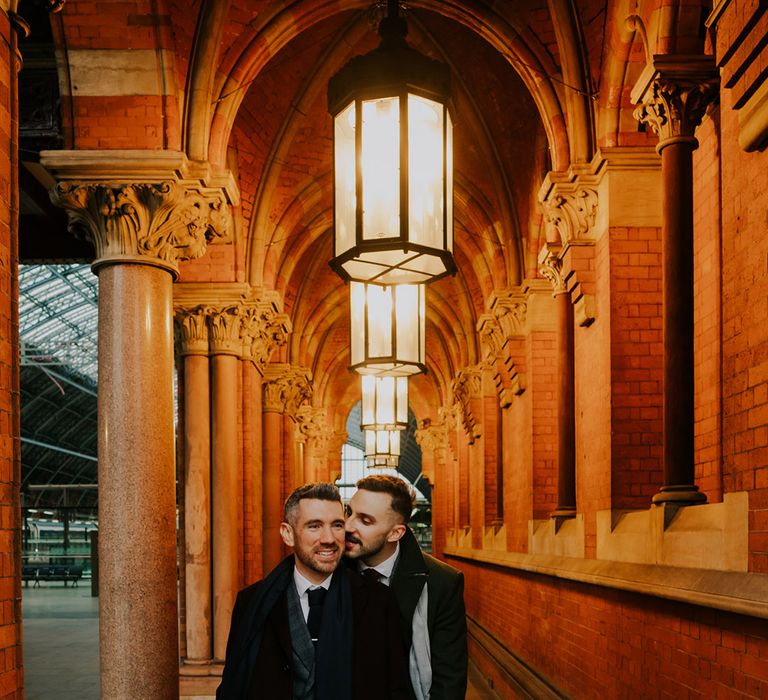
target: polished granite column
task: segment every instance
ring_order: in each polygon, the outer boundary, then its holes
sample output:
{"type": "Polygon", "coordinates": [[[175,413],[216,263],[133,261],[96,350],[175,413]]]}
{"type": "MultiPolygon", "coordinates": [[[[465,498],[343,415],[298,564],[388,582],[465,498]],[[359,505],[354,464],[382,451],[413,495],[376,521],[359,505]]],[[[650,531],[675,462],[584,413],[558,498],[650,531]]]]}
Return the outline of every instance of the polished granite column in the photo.
{"type": "Polygon", "coordinates": [[[635,111],[635,117],[642,123],[650,126],[660,139],[656,150],[661,154],[662,177],[662,228],[663,356],[664,393],[663,398],[663,461],[664,483],[652,501],[658,504],[690,505],[705,502],[706,498],[695,483],[694,426],[694,309],[693,182],[692,153],[699,146],[694,134],[708,105],[717,95],[717,70],[711,56],[656,55],[645,69],[632,92],[632,100],[640,105],[635,111]]]}
{"type": "Polygon", "coordinates": [[[179,332],[179,353],[184,362],[183,381],[184,402],[183,407],[184,470],[185,598],[186,664],[203,665],[210,663],[212,655],[211,543],[211,461],[209,355],[207,316],[202,306],[191,310],[178,309],[176,315],[179,332]]]}
{"type": "Polygon", "coordinates": [[[98,479],[99,483],[100,633],[101,696],[106,700],[127,700],[137,698],[178,699],[178,648],[175,474],[173,391],[172,281],[177,273],[176,261],[202,255],[210,238],[223,234],[228,221],[223,193],[174,179],[178,169],[170,169],[167,181],[135,182],[139,163],[156,165],[157,155],[142,154],[143,160],[133,155],[129,168],[119,173],[119,157],[112,154],[49,152],[40,160],[60,181],[51,194],[53,202],[67,210],[70,232],[92,240],[97,254],[92,268],[99,278],[98,479]],[[107,168],[113,178],[86,182],[89,171],[103,178],[107,168]],[[119,176],[130,172],[130,182],[119,182],[119,176]]]}
{"type": "Polygon", "coordinates": [[[232,613],[238,588],[238,559],[239,551],[238,528],[240,520],[238,491],[240,462],[239,453],[241,442],[238,427],[240,384],[240,356],[242,352],[241,326],[244,308],[240,303],[223,308],[209,310],[211,369],[211,432],[212,440],[211,463],[212,479],[211,496],[213,552],[213,656],[218,661],[224,661],[232,613]]]}

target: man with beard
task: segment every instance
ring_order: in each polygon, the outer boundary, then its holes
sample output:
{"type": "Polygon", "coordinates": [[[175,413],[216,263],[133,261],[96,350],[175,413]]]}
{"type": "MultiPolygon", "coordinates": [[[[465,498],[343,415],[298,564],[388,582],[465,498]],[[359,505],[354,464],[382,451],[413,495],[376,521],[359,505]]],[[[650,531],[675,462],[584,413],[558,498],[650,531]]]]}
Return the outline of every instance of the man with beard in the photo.
{"type": "Polygon", "coordinates": [[[357,482],[357,490],[347,506],[346,535],[346,555],[366,578],[375,578],[392,588],[399,606],[403,633],[410,649],[409,666],[412,688],[417,700],[464,700],[467,682],[467,635],[463,591],[463,573],[422,552],[408,524],[415,502],[415,492],[404,480],[393,476],[376,475],[366,477],[357,482]]]}
{"type": "Polygon", "coordinates": [[[364,580],[344,567],[338,567],[344,548],[344,509],[338,489],[331,483],[307,484],[293,492],[286,501],[280,531],[284,543],[295,550],[264,579],[240,591],[234,606],[222,680],[217,692],[217,700],[404,700],[410,697],[406,650],[400,634],[397,605],[390,591],[382,585],[364,580]]]}

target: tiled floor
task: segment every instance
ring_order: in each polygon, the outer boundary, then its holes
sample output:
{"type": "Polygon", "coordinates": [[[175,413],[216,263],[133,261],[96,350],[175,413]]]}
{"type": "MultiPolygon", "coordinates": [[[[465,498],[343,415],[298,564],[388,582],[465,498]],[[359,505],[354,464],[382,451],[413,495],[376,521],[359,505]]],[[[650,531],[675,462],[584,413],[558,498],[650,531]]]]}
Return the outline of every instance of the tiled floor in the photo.
{"type": "MultiPolygon", "coordinates": [[[[40,588],[23,588],[23,638],[26,700],[99,700],[98,621],[98,598],[91,598],[89,585],[64,588],[62,583],[43,583],[40,588]]],[[[479,675],[470,668],[470,686],[466,696],[467,700],[499,700],[499,696],[486,687],[479,675]]]]}

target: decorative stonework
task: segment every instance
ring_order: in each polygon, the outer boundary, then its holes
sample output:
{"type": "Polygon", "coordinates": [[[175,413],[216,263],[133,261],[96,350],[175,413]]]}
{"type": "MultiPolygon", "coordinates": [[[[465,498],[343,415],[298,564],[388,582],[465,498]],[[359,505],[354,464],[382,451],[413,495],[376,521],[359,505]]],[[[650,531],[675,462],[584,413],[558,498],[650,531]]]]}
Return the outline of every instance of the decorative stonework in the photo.
{"type": "Polygon", "coordinates": [[[564,186],[556,187],[544,204],[545,221],[550,230],[549,236],[558,238],[563,245],[586,238],[594,227],[596,218],[598,203],[598,194],[596,189],[577,185],[567,191],[564,186]]]}
{"type": "Polygon", "coordinates": [[[192,355],[208,355],[209,347],[209,336],[206,310],[202,305],[191,309],[177,307],[173,310],[178,351],[181,356],[192,355]]]}
{"type": "Polygon", "coordinates": [[[212,239],[228,237],[230,221],[226,200],[220,190],[168,180],[159,183],[117,184],[73,182],[60,182],[51,191],[51,202],[67,211],[70,233],[93,242],[96,252],[95,267],[110,262],[143,262],[162,266],[177,274],[177,261],[193,259],[203,255],[212,239]]]}
{"type": "Polygon", "coordinates": [[[491,296],[490,305],[491,311],[498,321],[505,340],[524,336],[527,331],[527,303],[525,295],[518,291],[504,290],[494,292],[491,296]]]}
{"type": "Polygon", "coordinates": [[[296,419],[300,408],[304,404],[309,402],[312,396],[311,377],[309,370],[302,368],[296,368],[283,364],[273,364],[266,367],[264,376],[263,387],[264,394],[263,401],[263,411],[282,413],[296,419]]]}
{"type": "Polygon", "coordinates": [[[539,253],[538,260],[540,274],[551,283],[554,296],[567,293],[566,281],[563,272],[563,262],[559,254],[561,249],[560,246],[549,244],[543,247],[539,253]]]}
{"type": "Polygon", "coordinates": [[[492,314],[482,314],[478,319],[476,329],[478,333],[482,354],[485,361],[492,362],[501,357],[506,338],[504,336],[499,322],[496,316],[492,314]]]}
{"type": "Polygon", "coordinates": [[[325,449],[330,437],[330,432],[327,425],[327,413],[326,409],[315,407],[308,404],[304,404],[297,409],[296,415],[296,419],[299,435],[299,439],[304,440],[312,439],[320,450],[325,449]]]}
{"type": "Polygon", "coordinates": [[[287,342],[288,335],[292,330],[290,320],[286,314],[278,313],[277,308],[274,303],[267,301],[260,301],[246,309],[242,327],[242,344],[243,358],[252,361],[262,373],[267,365],[274,350],[287,342]]]}
{"type": "Polygon", "coordinates": [[[455,378],[452,382],[451,389],[453,398],[453,402],[457,409],[457,414],[465,431],[471,442],[481,436],[481,428],[479,422],[472,412],[472,400],[480,399],[482,395],[482,370],[478,367],[467,367],[458,371],[455,378]]]}
{"type": "Polygon", "coordinates": [[[696,145],[694,134],[708,106],[718,95],[719,75],[711,56],[685,55],[654,55],[651,62],[647,65],[632,91],[631,101],[639,106],[634,111],[635,118],[640,122],[649,125],[659,137],[659,151],[672,140],[687,140],[696,145]]]}
{"type": "Polygon", "coordinates": [[[242,352],[241,330],[244,313],[243,305],[239,303],[223,307],[216,307],[210,306],[205,309],[208,318],[210,351],[212,355],[221,354],[240,356],[242,352]]]}
{"type": "Polygon", "coordinates": [[[446,424],[442,423],[432,423],[430,419],[425,419],[419,422],[419,427],[414,434],[417,444],[424,450],[434,451],[447,449],[449,444],[448,441],[448,428],[446,424]]]}

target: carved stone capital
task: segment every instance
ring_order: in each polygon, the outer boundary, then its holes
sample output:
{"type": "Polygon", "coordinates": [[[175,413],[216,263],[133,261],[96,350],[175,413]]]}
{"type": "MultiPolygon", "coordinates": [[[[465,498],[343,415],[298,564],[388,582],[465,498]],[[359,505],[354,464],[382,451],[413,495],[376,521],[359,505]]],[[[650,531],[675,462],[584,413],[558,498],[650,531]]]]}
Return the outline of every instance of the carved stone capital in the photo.
{"type": "Polygon", "coordinates": [[[502,330],[497,318],[492,314],[482,314],[478,319],[476,329],[478,333],[482,353],[484,361],[493,361],[501,357],[505,340],[502,330]]]}
{"type": "Polygon", "coordinates": [[[527,303],[525,295],[518,291],[508,290],[494,291],[491,297],[490,306],[492,314],[497,318],[505,340],[525,336],[527,329],[527,303]]]}
{"type": "Polygon", "coordinates": [[[327,422],[327,413],[326,409],[315,407],[308,404],[304,404],[297,409],[296,416],[296,421],[300,440],[305,441],[310,439],[314,440],[315,444],[321,449],[325,448],[330,438],[327,422]]]}
{"type": "Polygon", "coordinates": [[[563,272],[563,262],[559,255],[560,250],[560,246],[546,245],[541,250],[538,257],[539,269],[540,274],[551,283],[553,290],[553,295],[557,296],[568,292],[565,278],[563,272]]]}
{"type": "Polygon", "coordinates": [[[564,246],[572,241],[580,240],[588,236],[594,227],[598,204],[598,194],[596,189],[589,187],[577,187],[570,191],[560,190],[554,191],[544,204],[544,213],[546,224],[551,229],[550,238],[554,233],[564,246]]]}
{"type": "Polygon", "coordinates": [[[244,313],[244,307],[241,302],[223,307],[210,306],[205,309],[208,319],[210,352],[212,355],[221,354],[234,355],[240,357],[242,352],[241,332],[244,313]]]}
{"type": "Polygon", "coordinates": [[[282,413],[296,419],[299,408],[310,400],[312,395],[311,378],[311,373],[305,368],[292,367],[284,364],[276,364],[266,366],[264,375],[263,386],[264,395],[263,400],[263,411],[268,412],[275,412],[282,413]]]}
{"type": "Polygon", "coordinates": [[[191,309],[180,307],[174,308],[174,319],[178,351],[180,356],[195,355],[208,355],[209,347],[209,335],[206,309],[202,305],[191,309]]]}
{"type": "Polygon", "coordinates": [[[472,400],[482,398],[482,369],[478,367],[468,367],[459,370],[451,384],[451,388],[454,404],[457,408],[457,412],[460,417],[462,425],[471,442],[480,437],[480,423],[474,415],[472,409],[472,400]]]}
{"type": "Polygon", "coordinates": [[[205,254],[208,242],[228,235],[230,223],[229,211],[224,196],[219,190],[203,187],[197,184],[168,180],[154,183],[116,184],[65,181],[57,184],[51,191],[50,196],[54,204],[65,209],[68,215],[70,232],[93,243],[96,253],[94,268],[107,263],[126,262],[153,264],[167,269],[177,276],[177,261],[197,258],[205,254]]]}
{"type": "Polygon", "coordinates": [[[288,335],[292,329],[290,320],[286,314],[279,313],[278,308],[274,303],[268,300],[261,300],[247,307],[243,320],[242,331],[242,343],[243,357],[253,362],[262,373],[268,363],[273,352],[276,348],[286,344],[288,335]]]}
{"type": "Polygon", "coordinates": [[[670,143],[685,141],[697,146],[694,135],[695,129],[700,123],[708,106],[718,95],[719,75],[713,58],[709,56],[665,55],[654,55],[632,90],[631,98],[633,103],[638,105],[633,114],[639,122],[649,125],[659,137],[658,151],[670,143]]]}
{"type": "Polygon", "coordinates": [[[433,423],[427,419],[419,422],[419,427],[414,434],[417,443],[421,446],[422,450],[442,450],[448,448],[448,428],[446,424],[442,423],[433,423]]]}

